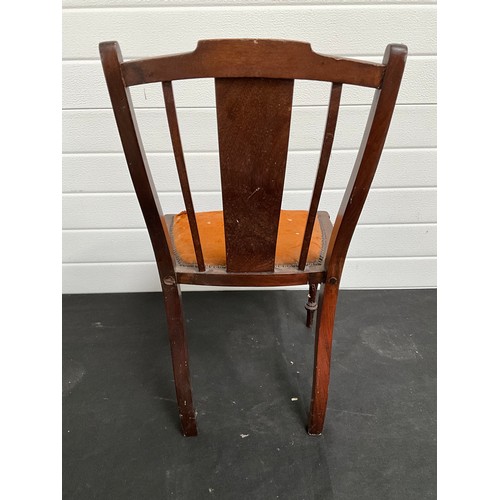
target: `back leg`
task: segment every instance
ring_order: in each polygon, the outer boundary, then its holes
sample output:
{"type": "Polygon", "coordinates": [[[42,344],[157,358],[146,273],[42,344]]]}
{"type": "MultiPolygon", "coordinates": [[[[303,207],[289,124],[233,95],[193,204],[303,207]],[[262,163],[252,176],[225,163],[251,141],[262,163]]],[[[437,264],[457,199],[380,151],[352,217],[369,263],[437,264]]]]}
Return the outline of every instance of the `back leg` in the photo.
{"type": "Polygon", "coordinates": [[[192,393],[188,361],[188,352],[185,333],[185,328],[180,291],[178,285],[174,284],[175,285],[163,286],[163,293],[167,319],[173,369],[175,387],[180,419],[181,429],[184,436],[197,436],[196,417],[192,397],[192,393]]]}
{"type": "Polygon", "coordinates": [[[322,288],[319,301],[319,313],[316,325],[315,348],[313,384],[308,429],[308,433],[312,435],[317,435],[322,433],[326,413],[328,398],[331,363],[331,355],[334,323],[338,293],[338,283],[336,280],[334,284],[326,283],[322,288]]]}
{"type": "Polygon", "coordinates": [[[318,306],[316,299],[317,293],[318,284],[314,283],[310,283],[309,286],[308,300],[305,306],[307,312],[306,325],[309,329],[312,325],[314,320],[315,311],[317,310],[318,306]]]}

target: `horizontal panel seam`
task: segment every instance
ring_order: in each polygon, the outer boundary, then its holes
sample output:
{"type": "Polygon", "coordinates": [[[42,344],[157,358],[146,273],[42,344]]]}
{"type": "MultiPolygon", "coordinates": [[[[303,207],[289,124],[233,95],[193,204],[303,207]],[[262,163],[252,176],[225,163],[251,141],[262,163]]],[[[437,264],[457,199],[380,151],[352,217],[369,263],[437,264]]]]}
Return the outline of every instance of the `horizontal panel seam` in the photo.
{"type": "MultiPolygon", "coordinates": [[[[385,260],[389,261],[393,260],[397,260],[401,261],[406,260],[425,260],[432,261],[437,260],[437,256],[433,255],[429,256],[392,256],[370,257],[347,257],[347,261],[380,261],[385,260]]],[[[157,263],[154,261],[115,261],[93,262],[63,262],[62,266],[73,266],[71,265],[80,266],[103,265],[110,265],[114,266],[118,265],[155,264],[157,263]]]]}
{"type": "MultiPolygon", "coordinates": [[[[99,58],[78,58],[76,59],[67,58],[60,60],[64,65],[73,63],[101,63],[99,58]]],[[[426,58],[437,60],[437,53],[419,55],[418,53],[414,54],[412,53],[407,55],[407,63],[413,59],[417,59],[426,58]]],[[[379,54],[375,55],[371,54],[371,55],[364,54],[360,55],[356,55],[356,59],[371,58],[382,58],[384,53],[380,52],[379,54]]],[[[349,58],[353,55],[329,54],[336,57],[344,57],[349,58]]],[[[124,60],[125,62],[134,60],[129,58],[124,60]]],[[[328,55],[327,53],[322,55],[328,55]]],[[[100,64],[96,65],[100,67],[100,64]]],[[[211,79],[209,78],[203,78],[206,79],[211,79]]],[[[154,85],[152,84],[146,84],[149,85],[154,85]]]]}
{"type": "MultiPolygon", "coordinates": [[[[93,107],[89,107],[73,108],[67,107],[62,109],[62,111],[71,111],[75,112],[80,111],[107,111],[112,110],[112,107],[101,107],[97,108],[93,107]]],[[[176,110],[216,110],[216,106],[176,106],[176,110]]],[[[327,109],[329,104],[318,104],[316,105],[304,104],[302,105],[293,105],[291,109],[302,109],[306,108],[317,109],[327,109]]],[[[412,106],[416,107],[425,106],[437,106],[437,102],[432,102],[417,103],[398,103],[395,107],[401,107],[412,106]]],[[[362,103],[358,104],[341,104],[339,108],[348,108],[369,107],[372,103],[362,103]]],[[[135,110],[145,110],[149,111],[158,110],[165,110],[162,105],[149,107],[141,106],[135,106],[135,110]]]]}
{"type": "Polygon", "coordinates": [[[79,7],[63,7],[63,12],[69,12],[74,11],[79,12],[83,11],[92,12],[97,12],[109,10],[118,11],[130,11],[167,10],[182,10],[191,11],[195,9],[209,12],[212,10],[238,10],[242,9],[247,10],[283,10],[283,7],[292,10],[307,10],[311,9],[322,10],[331,10],[366,9],[381,10],[388,7],[403,10],[409,7],[413,9],[429,9],[433,6],[435,11],[437,8],[436,3],[426,3],[425,1],[421,3],[392,3],[374,4],[370,2],[350,4],[317,3],[300,5],[301,4],[287,4],[283,5],[267,4],[229,5],[228,4],[208,5],[204,3],[188,5],[160,5],[142,6],[138,5],[128,6],[98,6],[89,7],[85,6],[79,7]]]}
{"type": "MultiPolygon", "coordinates": [[[[370,192],[391,191],[436,191],[438,186],[406,187],[374,187],[370,189],[370,192]]],[[[71,192],[61,193],[65,196],[71,197],[72,196],[90,196],[88,197],[97,196],[135,196],[134,191],[128,191],[126,192],[89,192],[81,193],[71,192]]],[[[284,191],[284,194],[309,194],[312,189],[292,189],[284,191]]],[[[211,191],[199,191],[191,190],[192,194],[195,195],[220,194],[221,190],[211,191]]],[[[180,189],[177,191],[158,191],[158,195],[182,195],[180,189]]],[[[322,194],[333,192],[344,192],[346,188],[333,188],[329,189],[324,189],[322,194]]]]}
{"type": "MultiPolygon", "coordinates": [[[[383,53],[378,53],[376,54],[365,54],[361,55],[355,54],[322,54],[325,55],[331,55],[332,57],[347,58],[362,60],[369,58],[372,59],[380,59],[380,61],[366,61],[369,62],[380,62],[383,57],[383,53]]],[[[95,64],[100,67],[101,60],[98,58],[89,58],[83,57],[81,58],[62,58],[61,61],[63,65],[72,64],[90,63],[95,64]]],[[[408,60],[417,59],[432,59],[437,61],[437,53],[433,52],[434,53],[421,52],[423,53],[413,53],[408,56],[408,60]]],[[[145,58],[146,56],[140,57],[127,58],[124,62],[145,58]]],[[[313,81],[315,80],[310,80],[296,79],[300,81],[313,81]]],[[[158,54],[154,57],[161,57],[161,54],[158,54]]],[[[153,83],[149,84],[142,84],[145,85],[156,85],[153,83]]],[[[135,87],[141,88],[141,84],[135,87]]],[[[200,79],[211,79],[210,77],[200,79]]],[[[167,53],[162,55],[168,55],[167,53]]],[[[327,81],[322,83],[328,83],[327,81]]]]}
{"type": "MultiPolygon", "coordinates": [[[[409,222],[407,223],[379,223],[381,224],[373,223],[359,223],[356,228],[387,227],[395,228],[414,227],[424,227],[437,228],[437,222],[409,222]]],[[[84,228],[62,229],[62,233],[75,233],[94,232],[98,233],[111,232],[139,232],[147,234],[147,229],[145,228],[130,227],[132,228],[84,228]]]]}
{"type": "MultiPolygon", "coordinates": [[[[63,190],[61,194],[66,195],[127,195],[131,194],[135,195],[135,193],[132,189],[128,191],[106,191],[90,190],[86,191],[80,190],[63,190]]],[[[372,187],[369,191],[392,190],[396,191],[403,190],[418,190],[437,189],[437,185],[405,186],[386,186],[372,187]]],[[[221,194],[222,190],[191,190],[192,195],[217,194],[221,194]]],[[[296,189],[284,189],[284,195],[291,193],[299,193],[310,194],[312,191],[312,188],[296,189]]],[[[181,190],[180,189],[169,191],[156,191],[160,195],[164,195],[181,194],[181,190]]],[[[341,192],[345,191],[345,185],[344,187],[324,189],[322,193],[341,191],[341,192]]]]}
{"type": "MultiPolygon", "coordinates": [[[[81,154],[92,154],[96,155],[113,153],[114,154],[123,154],[123,152],[119,150],[108,151],[63,151],[62,154],[74,155],[81,154]]],[[[384,150],[403,150],[432,149],[436,149],[436,146],[413,146],[409,147],[405,146],[398,147],[384,148],[384,150]]],[[[183,154],[198,153],[217,153],[217,150],[202,150],[198,151],[194,150],[185,150],[183,154]]],[[[296,153],[321,151],[319,146],[317,150],[303,149],[293,149],[289,150],[289,153],[296,153]]],[[[148,155],[153,154],[172,153],[171,150],[151,150],[145,153],[148,155]]],[[[334,145],[333,151],[358,151],[358,148],[340,148],[336,149],[334,145]]]]}
{"type": "MultiPolygon", "coordinates": [[[[63,108],[61,111],[71,113],[77,112],[90,113],[105,111],[112,111],[111,107],[107,108],[63,108]]],[[[422,107],[437,108],[437,104],[429,102],[430,103],[422,103],[410,104],[400,103],[396,104],[396,109],[399,107],[408,107],[412,106],[417,107],[422,107]]],[[[204,106],[182,107],[177,106],[177,109],[194,110],[198,109],[201,110],[216,110],[216,106],[204,106]]],[[[293,106],[293,108],[309,109],[328,108],[328,104],[323,105],[307,105],[293,106]]],[[[362,108],[364,107],[368,109],[372,106],[369,102],[368,104],[344,104],[340,107],[349,108],[362,108]]],[[[136,111],[163,111],[164,108],[160,106],[156,107],[136,107],[136,111]]]]}
{"type": "MultiPolygon", "coordinates": [[[[349,54],[321,54],[324,55],[328,55],[336,57],[344,58],[361,59],[365,57],[380,57],[382,60],[383,54],[381,53],[377,53],[365,54],[361,56],[356,53],[349,54]]],[[[91,62],[100,61],[100,59],[96,57],[89,58],[87,57],[78,58],[72,57],[64,57],[60,60],[63,62],[70,61],[75,62],[82,61],[86,61],[91,62]]],[[[414,52],[412,57],[436,57],[438,53],[434,52],[414,52]]],[[[134,56],[126,59],[126,61],[145,58],[147,56],[134,56]]]]}
{"type": "MultiPolygon", "coordinates": [[[[109,152],[63,152],[62,155],[68,157],[73,156],[77,157],[80,156],[101,155],[106,156],[110,155],[123,156],[123,152],[113,151],[114,152],[107,151],[109,152]]],[[[383,152],[392,151],[400,151],[404,150],[409,151],[421,151],[425,150],[437,152],[437,147],[423,146],[421,147],[385,147],[383,152]]],[[[218,151],[187,151],[184,155],[218,155],[218,151]]],[[[308,149],[300,150],[291,150],[288,152],[299,154],[317,153],[321,150],[318,146],[318,149],[306,150],[308,149]]],[[[173,151],[157,151],[153,152],[148,152],[147,155],[168,155],[173,156],[173,151]]],[[[357,152],[360,148],[343,148],[334,150],[334,152],[357,152]]]]}
{"type": "MultiPolygon", "coordinates": [[[[145,229],[145,224],[141,226],[132,225],[129,227],[112,226],[106,227],[73,227],[67,226],[62,228],[62,231],[71,230],[75,231],[86,230],[90,231],[99,230],[105,231],[112,230],[140,230],[145,229]]],[[[393,223],[403,225],[407,224],[412,225],[432,225],[437,224],[435,218],[432,220],[426,220],[417,222],[415,221],[410,221],[407,223],[403,222],[393,223]]],[[[389,222],[372,222],[368,224],[371,226],[386,226],[392,224],[389,222]]],[[[363,223],[358,223],[357,227],[366,225],[363,223]]]]}

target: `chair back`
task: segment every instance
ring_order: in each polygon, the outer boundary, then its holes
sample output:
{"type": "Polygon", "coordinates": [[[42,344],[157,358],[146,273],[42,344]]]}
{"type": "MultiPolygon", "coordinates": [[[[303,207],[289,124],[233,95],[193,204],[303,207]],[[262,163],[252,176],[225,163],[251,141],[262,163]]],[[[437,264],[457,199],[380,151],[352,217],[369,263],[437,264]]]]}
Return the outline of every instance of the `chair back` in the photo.
{"type": "MultiPolygon", "coordinates": [[[[374,88],[375,93],[364,136],[331,235],[327,253],[328,275],[340,277],[347,250],[378,164],[392,116],[405,64],[407,50],[404,45],[388,45],[381,64],[320,55],[312,51],[309,43],[275,40],[223,39],[200,41],[194,52],[123,62],[117,42],[104,42],[100,44],[101,59],[121,140],[133,182],[157,258],[162,257],[160,247],[166,245],[172,258],[172,247],[157,194],[144,151],[128,88],[135,85],[161,83],[172,144],[199,271],[206,269],[186,167],[176,111],[172,81],[197,78],[214,78],[215,87],[226,257],[226,272],[231,273],[274,272],[276,245],[284,185],[289,139],[294,79],[332,82],[322,146],[298,263],[298,270],[304,270],[317,212],[334,140],[343,84],[374,88]]],[[[164,262],[166,272],[171,272],[172,263],[164,262]]]]}

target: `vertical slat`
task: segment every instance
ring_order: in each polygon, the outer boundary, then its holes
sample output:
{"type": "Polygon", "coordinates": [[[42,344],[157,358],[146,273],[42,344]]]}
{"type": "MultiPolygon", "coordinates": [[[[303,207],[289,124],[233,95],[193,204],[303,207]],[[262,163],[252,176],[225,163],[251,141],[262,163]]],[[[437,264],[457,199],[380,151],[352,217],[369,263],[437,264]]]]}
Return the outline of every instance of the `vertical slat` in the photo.
{"type": "Polygon", "coordinates": [[[289,136],[294,80],[255,78],[215,78],[221,177],[226,250],[226,268],[228,272],[263,272],[274,271],[276,243],[283,191],[289,136]]]}
{"type": "Polygon", "coordinates": [[[183,196],[191,233],[199,271],[204,272],[205,266],[194,208],[187,174],[180,133],[171,81],[164,81],[162,85],[166,111],[170,133],[182,194],[183,196]]]}
{"type": "Polygon", "coordinates": [[[321,195],[332,149],[337,122],[341,96],[342,84],[332,83],[327,119],[316,179],[310,205],[298,266],[298,270],[304,270],[307,260],[311,238],[321,195]]]}

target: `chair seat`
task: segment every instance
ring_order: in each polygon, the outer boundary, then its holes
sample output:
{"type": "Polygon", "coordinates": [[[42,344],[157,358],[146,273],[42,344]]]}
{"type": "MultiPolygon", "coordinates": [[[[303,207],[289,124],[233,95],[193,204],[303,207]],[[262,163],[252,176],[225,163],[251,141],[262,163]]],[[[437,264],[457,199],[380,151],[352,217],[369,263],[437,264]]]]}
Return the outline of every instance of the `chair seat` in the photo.
{"type": "MultiPolygon", "coordinates": [[[[276,248],[275,265],[279,267],[295,266],[298,264],[308,213],[304,210],[281,210],[276,248]]],[[[226,257],[223,218],[223,211],[197,212],[196,214],[199,236],[206,267],[226,267],[226,257]]],[[[195,268],[197,264],[187,213],[184,211],[174,216],[166,216],[173,242],[174,252],[179,265],[195,268]]],[[[319,212],[314,225],[307,261],[308,265],[319,265],[323,260],[331,227],[327,212],[319,212]]]]}

